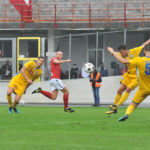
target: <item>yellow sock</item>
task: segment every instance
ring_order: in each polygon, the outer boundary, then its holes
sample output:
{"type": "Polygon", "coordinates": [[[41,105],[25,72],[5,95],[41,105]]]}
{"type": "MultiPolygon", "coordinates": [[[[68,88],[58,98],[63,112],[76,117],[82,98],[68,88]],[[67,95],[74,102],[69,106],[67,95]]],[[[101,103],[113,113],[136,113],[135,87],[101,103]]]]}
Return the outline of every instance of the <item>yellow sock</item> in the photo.
{"type": "Polygon", "coordinates": [[[128,92],[124,92],[123,96],[122,96],[116,105],[118,105],[118,106],[124,103],[127,99],[129,95],[129,93],[128,92]]]}
{"type": "Polygon", "coordinates": [[[122,95],[117,93],[117,94],[114,101],[114,105],[116,105],[120,99],[122,95]]]}
{"type": "Polygon", "coordinates": [[[12,97],[7,95],[7,99],[10,107],[12,107],[12,97]]]}
{"type": "Polygon", "coordinates": [[[135,106],[131,104],[127,109],[126,112],[127,115],[129,115],[133,112],[136,107],[135,106]]]}

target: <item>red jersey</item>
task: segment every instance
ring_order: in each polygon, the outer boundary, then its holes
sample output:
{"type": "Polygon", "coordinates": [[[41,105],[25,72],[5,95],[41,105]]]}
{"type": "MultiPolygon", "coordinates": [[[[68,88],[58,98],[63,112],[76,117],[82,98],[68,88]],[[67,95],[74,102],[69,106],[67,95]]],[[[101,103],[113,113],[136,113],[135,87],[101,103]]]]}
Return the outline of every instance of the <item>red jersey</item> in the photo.
{"type": "Polygon", "coordinates": [[[61,65],[59,64],[55,64],[53,63],[55,59],[58,59],[55,57],[54,56],[51,60],[51,79],[55,78],[60,79],[61,73],[61,65]]]}

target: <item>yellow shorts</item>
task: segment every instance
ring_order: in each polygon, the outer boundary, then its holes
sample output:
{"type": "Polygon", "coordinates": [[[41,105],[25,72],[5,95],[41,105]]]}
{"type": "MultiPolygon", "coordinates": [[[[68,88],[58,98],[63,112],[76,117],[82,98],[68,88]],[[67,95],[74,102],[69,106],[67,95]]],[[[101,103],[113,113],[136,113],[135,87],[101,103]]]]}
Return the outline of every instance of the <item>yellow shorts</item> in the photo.
{"type": "Polygon", "coordinates": [[[22,97],[22,95],[23,95],[25,91],[27,86],[23,85],[18,82],[14,80],[11,80],[8,86],[9,87],[13,88],[14,92],[18,95],[22,97]]]}
{"type": "Polygon", "coordinates": [[[133,90],[137,87],[139,83],[138,84],[138,80],[136,76],[135,77],[130,75],[131,74],[125,73],[122,77],[120,81],[120,82],[126,86],[127,87],[128,87],[133,90]]]}
{"type": "Polygon", "coordinates": [[[146,97],[150,95],[150,91],[147,91],[138,89],[138,90],[135,95],[133,99],[133,102],[138,103],[138,104],[142,102],[146,97]]]}

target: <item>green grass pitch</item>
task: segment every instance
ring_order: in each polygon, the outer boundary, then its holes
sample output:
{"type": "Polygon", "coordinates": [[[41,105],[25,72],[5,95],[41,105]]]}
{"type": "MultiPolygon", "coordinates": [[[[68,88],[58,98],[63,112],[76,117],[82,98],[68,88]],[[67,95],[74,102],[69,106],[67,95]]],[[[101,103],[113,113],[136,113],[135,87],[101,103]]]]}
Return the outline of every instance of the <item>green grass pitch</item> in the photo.
{"type": "Polygon", "coordinates": [[[117,114],[108,115],[104,113],[109,109],[105,107],[93,108],[95,107],[74,107],[76,113],[67,113],[63,111],[63,107],[29,106],[20,106],[18,107],[21,112],[20,114],[8,114],[8,106],[0,106],[0,150],[68,150],[66,149],[75,150],[150,150],[150,108],[139,108],[135,110],[128,120],[124,122],[118,122],[117,120],[120,116],[124,115],[126,108],[120,108],[117,114]]]}

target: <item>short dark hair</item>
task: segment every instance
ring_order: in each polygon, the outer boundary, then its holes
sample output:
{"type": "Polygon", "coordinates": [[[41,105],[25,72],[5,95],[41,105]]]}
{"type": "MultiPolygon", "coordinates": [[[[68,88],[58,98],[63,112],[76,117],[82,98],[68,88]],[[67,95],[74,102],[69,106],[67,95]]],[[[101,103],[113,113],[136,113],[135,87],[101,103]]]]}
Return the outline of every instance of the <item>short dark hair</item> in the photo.
{"type": "Polygon", "coordinates": [[[150,51],[150,44],[149,44],[145,46],[144,50],[146,51],[150,51]]]}
{"type": "Polygon", "coordinates": [[[123,44],[119,46],[118,48],[119,52],[121,50],[126,50],[127,48],[127,46],[123,44]]]}
{"type": "Polygon", "coordinates": [[[44,59],[45,61],[45,57],[44,56],[40,56],[39,58],[38,56],[38,61],[40,59],[44,59]]]}

